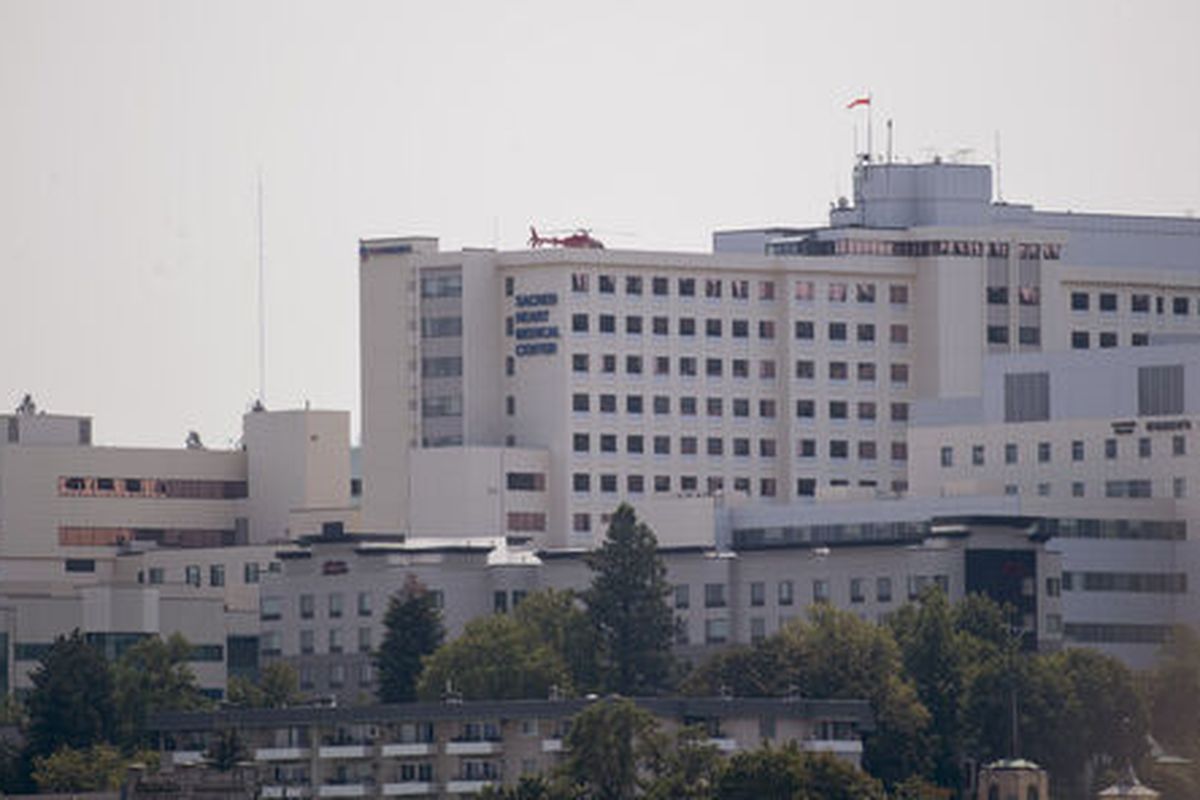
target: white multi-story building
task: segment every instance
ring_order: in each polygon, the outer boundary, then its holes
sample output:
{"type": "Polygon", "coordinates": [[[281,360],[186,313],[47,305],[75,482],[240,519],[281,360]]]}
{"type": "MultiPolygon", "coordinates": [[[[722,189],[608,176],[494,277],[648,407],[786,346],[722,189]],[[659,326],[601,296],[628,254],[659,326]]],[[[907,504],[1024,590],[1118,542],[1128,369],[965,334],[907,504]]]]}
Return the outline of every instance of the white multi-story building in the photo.
{"type": "Polygon", "coordinates": [[[364,518],[367,529],[433,534],[462,533],[486,519],[495,533],[526,536],[550,546],[587,546],[602,532],[607,515],[620,500],[630,501],[653,517],[661,500],[691,495],[736,494],[770,504],[845,492],[902,493],[910,485],[908,419],[914,400],[979,396],[986,356],[1147,344],[1151,335],[1200,333],[1200,220],[1040,212],[1028,206],[993,203],[987,166],[863,164],[855,172],[855,201],[834,209],[829,227],[717,233],[712,254],[625,252],[590,249],[440,252],[435,238],[395,238],[361,243],[364,518]],[[455,508],[429,511],[429,484],[454,492],[455,508]]]}
{"type": "Polygon", "coordinates": [[[1200,515],[1197,497],[1200,468],[1200,350],[1195,343],[997,358],[988,362],[981,396],[917,404],[910,436],[912,493],[918,495],[1007,495],[1032,508],[1052,509],[1055,516],[1074,520],[1055,527],[1053,546],[1063,553],[1064,640],[1099,647],[1139,666],[1148,664],[1175,624],[1200,622],[1200,542],[1195,538],[1200,515]]]}
{"type": "Polygon", "coordinates": [[[38,413],[29,403],[0,421],[0,578],[0,691],[28,689],[30,673],[56,637],[77,629],[112,658],[146,635],[181,633],[194,645],[192,664],[201,687],[215,695],[223,691],[228,675],[255,670],[258,655],[259,577],[279,567],[276,552],[291,538],[319,530],[323,521],[355,521],[350,488],[349,414],[313,410],[247,413],[242,448],[234,450],[122,448],[93,446],[91,418],[38,413]]]}

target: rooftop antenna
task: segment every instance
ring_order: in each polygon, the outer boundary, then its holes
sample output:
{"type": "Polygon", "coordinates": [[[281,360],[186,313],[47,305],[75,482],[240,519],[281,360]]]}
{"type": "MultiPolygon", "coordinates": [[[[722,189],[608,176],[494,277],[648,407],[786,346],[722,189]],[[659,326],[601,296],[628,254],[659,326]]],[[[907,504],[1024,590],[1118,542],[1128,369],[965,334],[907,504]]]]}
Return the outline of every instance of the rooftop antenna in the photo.
{"type": "Polygon", "coordinates": [[[265,388],[265,340],[266,336],[265,315],[265,274],[264,251],[264,210],[262,169],[260,164],[257,174],[257,255],[258,279],[258,403],[265,403],[266,399],[265,388]]]}
{"type": "Polygon", "coordinates": [[[887,130],[887,162],[890,166],[893,160],[893,121],[890,117],[886,122],[887,130]]]}
{"type": "Polygon", "coordinates": [[[994,144],[995,156],[994,154],[997,202],[1004,203],[1001,180],[1001,143],[999,130],[994,130],[994,144]]]}

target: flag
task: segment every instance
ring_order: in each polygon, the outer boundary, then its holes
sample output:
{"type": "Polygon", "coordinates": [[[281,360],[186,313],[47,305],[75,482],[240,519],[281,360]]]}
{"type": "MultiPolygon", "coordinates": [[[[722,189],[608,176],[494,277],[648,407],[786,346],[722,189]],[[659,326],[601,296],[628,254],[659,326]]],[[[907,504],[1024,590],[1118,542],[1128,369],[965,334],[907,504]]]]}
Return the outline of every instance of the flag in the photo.
{"type": "Polygon", "coordinates": [[[853,100],[845,107],[848,109],[852,109],[860,105],[870,105],[870,96],[860,97],[853,100]]]}

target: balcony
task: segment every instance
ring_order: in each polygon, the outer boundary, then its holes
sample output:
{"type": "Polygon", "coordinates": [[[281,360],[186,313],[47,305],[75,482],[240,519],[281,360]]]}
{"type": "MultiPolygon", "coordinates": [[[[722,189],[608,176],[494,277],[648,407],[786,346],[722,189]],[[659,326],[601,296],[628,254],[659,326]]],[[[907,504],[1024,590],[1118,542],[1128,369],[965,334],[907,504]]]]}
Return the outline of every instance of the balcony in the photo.
{"type": "Polygon", "coordinates": [[[381,756],[386,757],[412,757],[433,755],[435,751],[435,745],[431,743],[393,743],[381,745],[381,756]]]}
{"type": "Polygon", "coordinates": [[[301,786],[265,785],[261,787],[261,798],[303,798],[311,796],[311,791],[309,787],[301,786]]]}
{"type": "Polygon", "coordinates": [[[323,785],[319,788],[318,797],[338,798],[351,797],[365,797],[368,793],[367,786],[362,783],[345,783],[341,784],[331,784],[323,785]]]}
{"type": "Polygon", "coordinates": [[[544,739],[541,743],[541,749],[543,753],[560,753],[564,751],[564,744],[562,738],[553,738],[551,739],[544,739]]]}
{"type": "Polygon", "coordinates": [[[736,752],[739,748],[737,741],[735,739],[724,737],[713,737],[708,739],[708,744],[714,746],[719,752],[726,753],[736,752]]]}
{"type": "Polygon", "coordinates": [[[274,748],[256,748],[254,757],[256,761],[291,761],[308,759],[311,753],[310,749],[306,747],[278,747],[274,748]]]}
{"type": "Polygon", "coordinates": [[[497,754],[501,752],[501,743],[497,741],[451,741],[446,744],[445,751],[447,755],[463,755],[472,756],[497,754]]]}
{"type": "Polygon", "coordinates": [[[324,745],[319,747],[318,754],[320,758],[337,759],[343,759],[366,758],[371,755],[372,746],[364,744],[343,744],[341,745],[324,745]]]}
{"type": "Polygon", "coordinates": [[[381,793],[385,796],[411,796],[432,795],[437,793],[435,784],[428,782],[402,782],[400,783],[383,783],[381,793]]]}
{"type": "Polygon", "coordinates": [[[861,756],[863,749],[862,741],[857,739],[840,740],[822,739],[820,740],[808,740],[803,743],[805,751],[814,752],[826,752],[838,755],[850,755],[861,756]]]}
{"type": "Polygon", "coordinates": [[[481,792],[484,788],[495,784],[495,781],[487,780],[453,780],[446,783],[445,791],[449,794],[472,794],[481,792]]]}
{"type": "Polygon", "coordinates": [[[178,766],[195,766],[203,763],[205,759],[203,751],[197,750],[179,750],[173,752],[171,755],[172,764],[178,766]]]}

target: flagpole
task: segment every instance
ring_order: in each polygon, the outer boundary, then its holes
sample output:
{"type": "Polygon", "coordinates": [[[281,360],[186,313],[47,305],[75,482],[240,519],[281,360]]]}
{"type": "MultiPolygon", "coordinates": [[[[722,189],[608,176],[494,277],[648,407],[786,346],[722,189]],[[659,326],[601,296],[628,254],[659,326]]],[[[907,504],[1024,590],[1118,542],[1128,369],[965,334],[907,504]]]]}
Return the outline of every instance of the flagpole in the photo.
{"type": "Polygon", "coordinates": [[[867,96],[868,119],[867,134],[867,144],[866,160],[869,164],[872,159],[872,119],[873,115],[871,97],[870,91],[867,96]]]}

